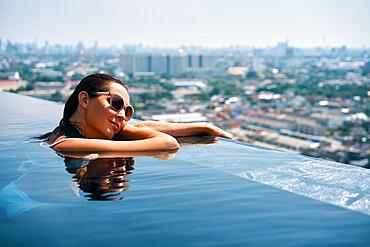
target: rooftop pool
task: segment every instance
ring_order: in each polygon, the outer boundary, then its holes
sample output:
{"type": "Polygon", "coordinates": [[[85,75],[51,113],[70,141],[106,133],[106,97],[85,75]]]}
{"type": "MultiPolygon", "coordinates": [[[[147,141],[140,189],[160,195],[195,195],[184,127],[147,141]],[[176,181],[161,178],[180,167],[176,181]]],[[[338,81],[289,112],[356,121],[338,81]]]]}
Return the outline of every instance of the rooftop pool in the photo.
{"type": "Polygon", "coordinates": [[[0,246],[227,246],[370,246],[370,170],[362,168],[261,148],[245,143],[221,139],[212,144],[205,144],[210,140],[206,138],[194,139],[204,144],[182,146],[178,153],[153,153],[125,155],[115,158],[99,157],[95,154],[69,157],[58,154],[51,149],[29,138],[51,130],[57,125],[62,113],[63,105],[47,101],[4,92],[0,92],[1,98],[0,141],[0,246]]]}

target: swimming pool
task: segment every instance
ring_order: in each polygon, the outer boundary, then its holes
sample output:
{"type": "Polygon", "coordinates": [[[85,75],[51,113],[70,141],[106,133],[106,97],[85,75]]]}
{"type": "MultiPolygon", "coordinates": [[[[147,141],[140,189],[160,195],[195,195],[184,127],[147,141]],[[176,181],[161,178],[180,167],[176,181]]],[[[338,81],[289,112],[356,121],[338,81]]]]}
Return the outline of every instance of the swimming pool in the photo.
{"type": "Polygon", "coordinates": [[[272,246],[282,245],[287,246],[308,245],[312,246],[341,245],[369,245],[370,209],[370,172],[366,169],[260,148],[240,142],[220,140],[217,144],[184,146],[169,161],[147,156],[140,156],[131,158],[97,159],[92,155],[87,159],[61,157],[49,148],[27,141],[27,137],[51,130],[58,123],[63,105],[9,93],[0,93],[1,97],[0,166],[0,246],[112,246],[116,245],[135,246],[272,246]]]}

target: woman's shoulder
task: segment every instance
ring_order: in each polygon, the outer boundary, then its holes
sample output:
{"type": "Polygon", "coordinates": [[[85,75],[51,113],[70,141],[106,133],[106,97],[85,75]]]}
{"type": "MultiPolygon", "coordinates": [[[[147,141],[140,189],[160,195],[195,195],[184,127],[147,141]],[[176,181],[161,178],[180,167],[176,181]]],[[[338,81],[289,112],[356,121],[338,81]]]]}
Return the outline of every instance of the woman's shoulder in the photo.
{"type": "Polygon", "coordinates": [[[46,141],[50,143],[50,144],[54,144],[55,142],[59,140],[64,139],[66,138],[66,134],[59,126],[57,127],[53,130],[49,136],[46,141]]]}

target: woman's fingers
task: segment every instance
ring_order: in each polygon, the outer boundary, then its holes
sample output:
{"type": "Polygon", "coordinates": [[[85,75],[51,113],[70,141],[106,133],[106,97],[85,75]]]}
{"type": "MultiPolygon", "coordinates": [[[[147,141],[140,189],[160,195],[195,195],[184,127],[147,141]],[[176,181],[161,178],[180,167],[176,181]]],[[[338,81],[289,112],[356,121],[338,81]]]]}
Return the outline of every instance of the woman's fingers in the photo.
{"type": "Polygon", "coordinates": [[[230,139],[233,139],[234,138],[232,134],[220,128],[213,125],[210,126],[211,132],[210,134],[216,136],[222,137],[230,139]]]}
{"type": "Polygon", "coordinates": [[[223,133],[222,137],[230,139],[234,139],[234,137],[231,133],[224,131],[223,132],[223,133]]]}
{"type": "Polygon", "coordinates": [[[218,136],[230,139],[233,139],[234,138],[232,134],[223,130],[222,129],[218,136]]]}

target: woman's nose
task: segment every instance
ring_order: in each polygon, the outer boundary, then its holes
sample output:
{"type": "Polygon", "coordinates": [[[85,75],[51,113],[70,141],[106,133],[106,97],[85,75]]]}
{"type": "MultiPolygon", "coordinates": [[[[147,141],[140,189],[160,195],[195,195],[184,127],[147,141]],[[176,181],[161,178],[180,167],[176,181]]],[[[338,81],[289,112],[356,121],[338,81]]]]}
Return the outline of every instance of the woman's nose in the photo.
{"type": "Polygon", "coordinates": [[[122,110],[118,112],[116,116],[121,120],[127,120],[125,113],[125,111],[123,108],[122,110]]]}

